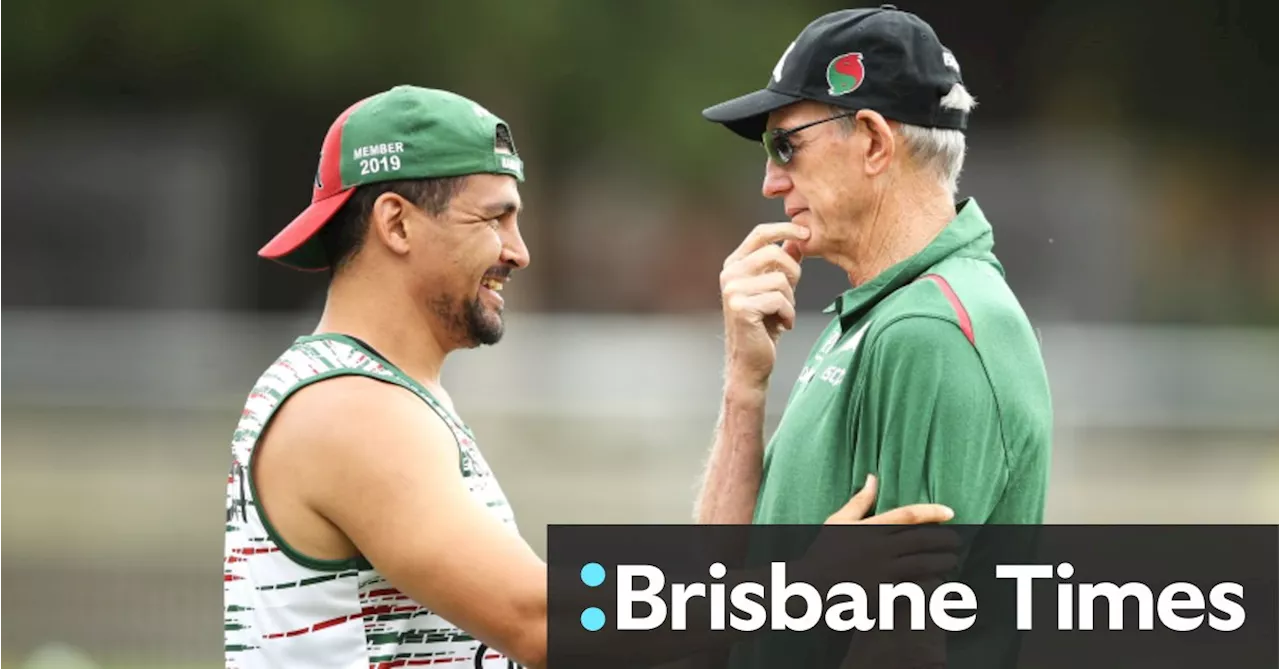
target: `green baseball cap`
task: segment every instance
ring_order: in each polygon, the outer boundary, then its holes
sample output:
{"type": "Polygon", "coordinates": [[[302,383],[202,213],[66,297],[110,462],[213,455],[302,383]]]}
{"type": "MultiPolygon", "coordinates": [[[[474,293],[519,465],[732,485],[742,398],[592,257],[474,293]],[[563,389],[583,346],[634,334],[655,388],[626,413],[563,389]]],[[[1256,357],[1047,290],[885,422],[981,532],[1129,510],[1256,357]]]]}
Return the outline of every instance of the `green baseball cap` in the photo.
{"type": "Polygon", "coordinates": [[[299,270],[316,271],[328,269],[328,261],[316,235],[351,196],[357,186],[392,180],[451,177],[482,173],[505,174],[524,181],[523,166],[506,123],[474,101],[448,91],[403,85],[356,102],[338,116],[324,137],[310,205],[259,251],[258,255],[299,270]],[[497,147],[499,136],[507,139],[511,149],[497,147]]]}

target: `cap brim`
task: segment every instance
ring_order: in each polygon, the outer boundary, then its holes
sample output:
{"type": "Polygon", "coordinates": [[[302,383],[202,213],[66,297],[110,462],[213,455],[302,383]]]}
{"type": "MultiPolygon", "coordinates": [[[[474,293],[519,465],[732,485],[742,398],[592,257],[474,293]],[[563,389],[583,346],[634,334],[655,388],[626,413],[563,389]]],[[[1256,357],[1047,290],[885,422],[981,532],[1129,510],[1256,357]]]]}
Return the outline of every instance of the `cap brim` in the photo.
{"type": "Polygon", "coordinates": [[[313,242],[316,234],[348,200],[355,191],[353,187],[326,198],[315,202],[310,205],[263,247],[258,252],[258,256],[276,261],[292,268],[307,271],[320,271],[328,269],[328,262],[318,244],[313,242]]]}
{"type": "Polygon", "coordinates": [[[706,109],[701,113],[707,120],[721,124],[740,136],[753,141],[759,141],[766,129],[768,114],[788,105],[804,99],[767,89],[762,89],[716,105],[706,109]]]}

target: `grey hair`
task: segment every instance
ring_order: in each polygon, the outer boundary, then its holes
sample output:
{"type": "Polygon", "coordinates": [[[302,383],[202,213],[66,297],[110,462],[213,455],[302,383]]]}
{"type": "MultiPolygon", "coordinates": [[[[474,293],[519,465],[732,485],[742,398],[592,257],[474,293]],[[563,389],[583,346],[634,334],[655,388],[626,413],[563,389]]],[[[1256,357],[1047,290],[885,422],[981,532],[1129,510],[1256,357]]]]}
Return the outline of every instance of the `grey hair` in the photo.
{"type": "MultiPolygon", "coordinates": [[[[958,191],[958,184],[967,149],[965,133],[960,130],[934,128],[898,123],[898,132],[909,155],[914,162],[937,175],[951,197],[955,197],[958,191]]],[[[977,101],[962,84],[955,84],[939,104],[944,108],[970,112],[977,106],[977,101]]],[[[846,118],[846,126],[853,127],[852,119],[846,118]]]]}

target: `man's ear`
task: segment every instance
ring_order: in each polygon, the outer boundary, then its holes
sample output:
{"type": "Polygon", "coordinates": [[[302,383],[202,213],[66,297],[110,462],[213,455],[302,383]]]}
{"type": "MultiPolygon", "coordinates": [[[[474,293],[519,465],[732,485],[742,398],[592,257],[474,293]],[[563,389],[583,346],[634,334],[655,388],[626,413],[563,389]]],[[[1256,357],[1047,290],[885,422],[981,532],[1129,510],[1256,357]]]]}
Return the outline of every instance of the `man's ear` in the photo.
{"type": "Polygon", "coordinates": [[[374,202],[370,212],[370,234],[378,239],[390,251],[398,255],[406,254],[409,250],[409,226],[405,223],[412,206],[401,196],[395,193],[382,193],[374,202]]]}
{"type": "Polygon", "coordinates": [[[867,176],[875,176],[887,171],[897,150],[896,142],[897,138],[887,120],[879,113],[869,110],[860,110],[855,117],[856,123],[867,135],[868,140],[863,158],[864,169],[867,176]]]}

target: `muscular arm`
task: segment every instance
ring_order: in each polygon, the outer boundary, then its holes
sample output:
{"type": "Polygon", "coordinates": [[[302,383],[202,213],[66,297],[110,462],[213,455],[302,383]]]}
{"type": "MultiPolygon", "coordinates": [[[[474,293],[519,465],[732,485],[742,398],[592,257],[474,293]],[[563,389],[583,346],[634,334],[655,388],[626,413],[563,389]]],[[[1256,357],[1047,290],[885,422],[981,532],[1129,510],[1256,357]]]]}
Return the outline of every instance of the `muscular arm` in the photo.
{"type": "Polygon", "coordinates": [[[307,474],[302,492],[305,502],[348,537],[363,556],[397,588],[479,639],[528,667],[543,666],[546,652],[546,566],[511,526],[506,526],[469,495],[459,468],[459,452],[452,432],[420,400],[401,388],[370,379],[355,377],[332,380],[302,391],[285,435],[272,436],[307,443],[307,474]]]}

